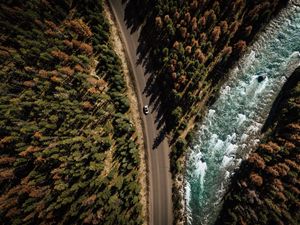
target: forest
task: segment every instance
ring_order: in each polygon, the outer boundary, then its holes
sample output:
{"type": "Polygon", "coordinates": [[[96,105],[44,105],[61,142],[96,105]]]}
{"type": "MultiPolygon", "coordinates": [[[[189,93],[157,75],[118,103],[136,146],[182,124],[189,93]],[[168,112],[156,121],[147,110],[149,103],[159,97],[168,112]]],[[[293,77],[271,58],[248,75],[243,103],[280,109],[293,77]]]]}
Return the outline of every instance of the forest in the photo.
{"type": "Polygon", "coordinates": [[[270,115],[264,128],[265,133],[262,134],[262,142],[258,148],[250,154],[247,160],[243,162],[240,168],[235,176],[227,194],[226,194],[223,207],[216,224],[225,225],[246,224],[250,225],[254,224],[271,225],[296,225],[300,223],[300,204],[299,200],[300,194],[300,182],[299,178],[300,168],[300,117],[300,68],[298,68],[287,83],[286,83],[274,104],[270,115]]]}
{"type": "Polygon", "coordinates": [[[200,120],[204,111],[203,106],[211,104],[217,96],[221,83],[226,80],[227,71],[245,51],[259,30],[286,4],[288,0],[276,0],[271,3],[267,0],[248,1],[244,0],[234,0],[229,2],[225,0],[214,1],[200,0],[179,1],[161,0],[156,2],[150,1],[128,0],[126,15],[127,23],[131,25],[134,31],[139,25],[144,24],[140,38],[140,56],[148,56],[145,60],[153,77],[153,82],[148,88],[149,93],[153,95],[153,102],[157,97],[161,101],[163,117],[168,133],[172,133],[175,139],[184,133],[191,121],[200,120]],[[136,13],[135,8],[141,9],[136,13]]]}
{"type": "Polygon", "coordinates": [[[182,172],[181,158],[185,153],[186,146],[192,139],[195,123],[201,121],[208,106],[212,104],[217,97],[221,86],[226,80],[226,75],[228,71],[246,50],[248,45],[255,39],[256,35],[272,17],[278,13],[280,9],[286,5],[287,0],[276,0],[271,2],[267,0],[248,1],[244,0],[234,0],[229,2],[225,0],[213,1],[201,0],[177,1],[163,0],[155,1],[127,0],[126,18],[133,31],[143,24],[140,39],[140,54],[151,74],[152,83],[148,85],[148,91],[156,105],[161,105],[157,108],[161,113],[161,126],[165,125],[163,130],[170,138],[170,142],[173,147],[172,152],[171,166],[174,173],[182,172]],[[137,13],[136,8],[140,9],[137,13]]]}
{"type": "Polygon", "coordinates": [[[150,1],[132,0],[127,0],[126,16],[127,24],[131,26],[133,32],[143,25],[140,37],[140,57],[144,61],[151,76],[147,89],[153,103],[159,112],[160,125],[163,131],[162,135],[168,136],[172,147],[170,163],[174,182],[173,189],[173,197],[174,221],[184,221],[182,212],[183,204],[183,196],[181,192],[184,169],[184,163],[187,146],[193,139],[196,123],[201,121],[208,108],[216,99],[221,86],[227,79],[227,73],[247,49],[250,44],[255,40],[256,36],[270,20],[274,16],[287,4],[288,0],[277,0],[273,1],[265,0],[234,0],[230,1],[224,0],[191,0],[187,1],[167,0],[150,1]]]}
{"type": "MultiPolygon", "coordinates": [[[[134,123],[130,116],[131,110],[120,60],[113,50],[110,40],[110,28],[103,11],[103,0],[7,0],[0,3],[0,197],[0,224],[6,225],[65,224],[86,224],[137,225],[144,224],[146,220],[141,199],[140,149],[134,123]]],[[[124,18],[134,32],[142,25],[139,50],[140,59],[146,66],[150,76],[146,92],[158,111],[160,128],[168,139],[171,147],[170,162],[173,181],[173,224],[184,223],[182,184],[186,151],[193,138],[196,123],[200,122],[209,107],[215,100],[223,83],[227,80],[227,73],[247,49],[271,18],[285,6],[288,0],[136,0],[122,0],[127,6],[124,18]]],[[[297,69],[283,89],[274,105],[261,137],[262,143],[242,164],[235,176],[228,192],[224,198],[224,205],[216,224],[232,225],[261,224],[267,225],[300,224],[299,190],[300,90],[299,81],[300,69],[297,69]]]]}
{"type": "Polygon", "coordinates": [[[126,95],[126,87],[119,60],[112,48],[109,38],[109,26],[103,14],[103,1],[99,0],[26,0],[8,0],[0,4],[0,159],[0,223],[4,225],[34,224],[142,224],[144,220],[140,198],[141,187],[139,169],[140,162],[139,147],[136,141],[137,136],[133,122],[129,119],[130,105],[126,95]]]}

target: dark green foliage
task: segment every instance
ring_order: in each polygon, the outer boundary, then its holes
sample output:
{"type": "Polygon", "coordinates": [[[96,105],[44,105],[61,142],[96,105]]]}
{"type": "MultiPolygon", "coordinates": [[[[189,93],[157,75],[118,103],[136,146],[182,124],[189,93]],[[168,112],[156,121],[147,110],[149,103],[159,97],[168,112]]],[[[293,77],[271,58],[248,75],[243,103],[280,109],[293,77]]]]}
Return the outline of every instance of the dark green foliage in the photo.
{"type": "Polygon", "coordinates": [[[147,90],[153,95],[152,86],[162,101],[162,108],[168,133],[174,134],[174,130],[178,129],[179,119],[187,121],[193,120],[197,113],[195,109],[211,104],[206,96],[217,94],[221,83],[225,80],[227,71],[246,49],[248,44],[263,25],[285,4],[288,0],[276,0],[271,2],[267,0],[252,1],[240,0],[199,1],[195,0],[185,1],[166,0],[150,1],[127,0],[126,19],[134,31],[139,25],[143,24],[140,38],[141,42],[140,49],[146,49],[140,53],[148,57],[154,84],[147,90]],[[136,11],[137,4],[141,10],[136,11]]]}
{"type": "Polygon", "coordinates": [[[140,161],[138,147],[135,141],[135,130],[126,113],[129,109],[129,102],[125,93],[125,83],[118,58],[111,48],[109,41],[109,27],[103,15],[102,1],[95,0],[63,1],[32,0],[24,1],[12,0],[0,5],[0,124],[0,224],[142,224],[140,196],[140,187],[138,171],[140,161]]]}
{"type": "MultiPolygon", "coordinates": [[[[217,97],[220,88],[226,79],[227,72],[247,49],[247,45],[251,42],[259,30],[283,7],[287,0],[259,0],[255,1],[247,0],[161,0],[153,1],[127,0],[127,6],[125,16],[127,24],[131,25],[133,32],[142,25],[140,39],[141,60],[146,59],[144,63],[148,66],[151,76],[149,84],[146,88],[147,94],[152,95],[153,99],[159,99],[163,116],[160,123],[165,125],[165,131],[170,138],[172,146],[171,159],[171,168],[173,178],[177,178],[183,170],[186,145],[181,139],[185,139],[191,142],[191,135],[186,136],[193,129],[193,124],[200,121],[207,106],[211,105],[217,97]]],[[[175,187],[173,199],[175,206],[174,225],[183,222],[180,216],[178,195],[180,187],[175,187]]],[[[236,223],[233,218],[232,224],[236,223]]]]}
{"type": "Polygon", "coordinates": [[[129,102],[127,98],[127,96],[126,98],[123,94],[117,93],[111,93],[111,96],[115,103],[116,109],[118,112],[122,113],[126,113],[129,109],[129,102]]]}

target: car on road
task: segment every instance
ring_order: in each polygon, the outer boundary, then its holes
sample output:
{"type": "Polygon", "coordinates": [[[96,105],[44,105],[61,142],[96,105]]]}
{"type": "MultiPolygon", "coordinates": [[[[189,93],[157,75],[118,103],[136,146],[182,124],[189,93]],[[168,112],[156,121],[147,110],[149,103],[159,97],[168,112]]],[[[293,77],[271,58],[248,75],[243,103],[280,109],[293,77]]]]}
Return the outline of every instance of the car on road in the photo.
{"type": "Polygon", "coordinates": [[[149,114],[149,109],[148,105],[146,105],[143,107],[143,111],[145,115],[149,114]]]}

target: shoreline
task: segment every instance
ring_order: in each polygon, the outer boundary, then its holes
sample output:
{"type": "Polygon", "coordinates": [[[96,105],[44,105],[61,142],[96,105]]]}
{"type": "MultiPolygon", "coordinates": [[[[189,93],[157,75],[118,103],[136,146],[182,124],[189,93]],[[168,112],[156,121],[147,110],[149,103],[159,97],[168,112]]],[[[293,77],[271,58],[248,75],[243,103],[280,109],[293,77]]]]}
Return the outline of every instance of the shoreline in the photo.
{"type": "MultiPolygon", "coordinates": [[[[187,213],[186,188],[186,169],[190,150],[190,146],[193,145],[196,135],[195,135],[198,131],[198,124],[201,124],[202,119],[205,117],[211,105],[213,105],[215,101],[219,96],[223,86],[225,85],[229,78],[233,78],[235,76],[228,76],[238,67],[244,63],[244,58],[251,53],[258,43],[262,42],[262,34],[271,29],[269,24],[275,19],[279,18],[285,14],[285,10],[290,7],[299,6],[293,2],[290,2],[289,4],[282,8],[280,10],[277,14],[272,16],[268,22],[264,23],[264,26],[258,31],[249,44],[245,52],[240,56],[238,60],[229,67],[225,79],[215,86],[218,87],[217,91],[211,93],[210,97],[212,96],[214,99],[213,103],[209,105],[204,103],[204,107],[203,108],[204,112],[201,116],[201,121],[193,121],[192,128],[188,133],[193,133],[192,139],[192,143],[188,143],[184,154],[180,160],[182,160],[184,166],[183,173],[173,174],[177,177],[183,177],[183,179],[180,183],[182,189],[176,190],[180,193],[183,193],[182,197],[184,202],[183,209],[179,210],[184,212],[181,216],[185,219],[184,220],[183,224],[187,224],[187,217],[188,219],[187,213]]],[[[256,149],[254,148],[247,154],[249,154],[256,149]]],[[[174,184],[177,181],[173,180],[174,184]]],[[[235,169],[236,171],[239,167],[235,169]]],[[[223,205],[223,200],[221,202],[223,205]]],[[[176,224],[181,224],[180,222],[176,224]]]]}
{"type": "MultiPolygon", "coordinates": [[[[131,79],[132,74],[127,60],[126,52],[124,48],[124,44],[120,36],[120,32],[118,28],[110,6],[108,2],[104,0],[103,5],[104,13],[108,22],[110,26],[111,35],[110,39],[113,49],[120,59],[125,82],[126,82],[127,91],[127,97],[130,103],[130,110],[129,117],[134,123],[136,130],[136,134],[143,133],[142,120],[139,113],[137,96],[135,87],[131,79]]],[[[148,174],[147,158],[145,148],[144,149],[145,144],[143,135],[136,135],[138,146],[139,144],[140,160],[140,165],[139,170],[141,190],[140,195],[141,199],[141,203],[143,207],[143,211],[144,225],[149,224],[149,199],[148,174]]]]}

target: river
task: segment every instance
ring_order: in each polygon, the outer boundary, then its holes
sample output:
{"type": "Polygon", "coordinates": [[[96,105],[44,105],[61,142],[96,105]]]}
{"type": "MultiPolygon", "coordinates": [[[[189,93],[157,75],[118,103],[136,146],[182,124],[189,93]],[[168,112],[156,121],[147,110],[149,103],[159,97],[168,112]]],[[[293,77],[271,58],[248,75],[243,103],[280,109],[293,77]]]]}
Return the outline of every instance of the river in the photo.
{"type": "Polygon", "coordinates": [[[240,163],[259,142],[260,131],[270,111],[272,104],[288,77],[300,63],[299,53],[300,49],[300,0],[294,0],[273,19],[237,65],[230,73],[229,79],[221,89],[220,96],[210,109],[199,127],[193,145],[188,154],[187,163],[185,194],[188,223],[195,225],[205,225],[214,223],[221,206],[221,200],[231,176],[240,163]],[[260,83],[258,77],[264,78],[260,83]]]}

